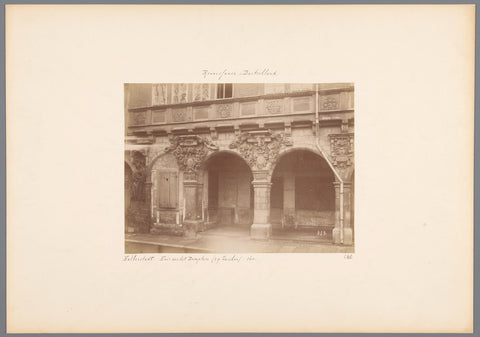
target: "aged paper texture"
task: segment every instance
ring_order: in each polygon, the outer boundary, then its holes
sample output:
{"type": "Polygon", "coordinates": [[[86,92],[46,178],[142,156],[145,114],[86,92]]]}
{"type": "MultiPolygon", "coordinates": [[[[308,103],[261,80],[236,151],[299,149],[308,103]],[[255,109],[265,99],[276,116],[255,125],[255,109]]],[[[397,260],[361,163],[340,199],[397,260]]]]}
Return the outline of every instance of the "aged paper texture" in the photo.
{"type": "Polygon", "coordinates": [[[202,6],[6,5],[7,248],[7,329],[9,333],[161,332],[471,332],[473,328],[473,191],[474,5],[350,6],[202,6]],[[162,254],[144,255],[144,260],[124,259],[124,83],[197,83],[201,82],[316,83],[355,83],[355,254],[251,254],[238,262],[229,254],[223,263],[161,259],[162,254]],[[202,72],[238,72],[268,68],[276,76],[253,75],[247,78],[227,74],[224,79],[206,78],[202,72]]]}

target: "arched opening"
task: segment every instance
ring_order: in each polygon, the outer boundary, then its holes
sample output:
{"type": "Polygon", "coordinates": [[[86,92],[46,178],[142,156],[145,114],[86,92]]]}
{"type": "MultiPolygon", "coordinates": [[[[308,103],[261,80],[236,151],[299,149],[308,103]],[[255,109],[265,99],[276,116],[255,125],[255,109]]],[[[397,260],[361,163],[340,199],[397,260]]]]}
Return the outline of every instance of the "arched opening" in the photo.
{"type": "Polygon", "coordinates": [[[272,182],[270,202],[270,217],[274,232],[289,231],[295,231],[305,233],[309,233],[329,239],[331,238],[331,231],[334,227],[335,215],[335,192],[334,185],[335,177],[327,163],[322,157],[310,151],[298,149],[285,154],[279,159],[272,174],[272,182]]]}
{"type": "Polygon", "coordinates": [[[206,189],[204,197],[206,201],[207,217],[206,221],[211,226],[231,226],[244,227],[252,225],[253,213],[253,191],[252,184],[253,176],[250,168],[242,158],[235,154],[228,152],[218,152],[213,155],[205,162],[204,167],[205,172],[204,179],[204,187],[206,184],[206,189]]]}

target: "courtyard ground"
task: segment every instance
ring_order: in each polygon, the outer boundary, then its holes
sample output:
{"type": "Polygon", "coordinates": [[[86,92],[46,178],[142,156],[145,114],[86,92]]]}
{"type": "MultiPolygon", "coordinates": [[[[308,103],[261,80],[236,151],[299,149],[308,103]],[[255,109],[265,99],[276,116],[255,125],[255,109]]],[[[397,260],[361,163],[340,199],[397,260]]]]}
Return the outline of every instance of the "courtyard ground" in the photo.
{"type": "Polygon", "coordinates": [[[125,233],[125,253],[130,254],[153,253],[354,253],[354,246],[335,245],[331,243],[331,238],[317,235],[319,233],[304,233],[296,231],[274,231],[272,237],[267,240],[255,240],[249,237],[249,227],[240,227],[227,226],[210,229],[203,232],[197,233],[196,237],[187,237],[153,234],[125,233]]]}

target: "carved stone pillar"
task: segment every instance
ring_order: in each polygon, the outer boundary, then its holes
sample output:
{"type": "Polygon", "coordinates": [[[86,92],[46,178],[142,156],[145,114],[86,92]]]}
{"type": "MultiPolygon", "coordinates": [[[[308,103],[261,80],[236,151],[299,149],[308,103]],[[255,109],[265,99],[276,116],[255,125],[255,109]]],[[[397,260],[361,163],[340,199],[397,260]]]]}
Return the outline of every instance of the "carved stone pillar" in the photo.
{"type": "Polygon", "coordinates": [[[187,135],[183,136],[174,136],[170,138],[171,145],[164,151],[170,152],[175,156],[180,169],[184,174],[184,180],[183,184],[184,192],[185,209],[184,213],[185,219],[183,223],[186,236],[194,236],[196,232],[203,229],[202,208],[202,201],[203,187],[198,178],[200,167],[208,154],[214,151],[218,151],[218,147],[207,138],[203,138],[197,135],[187,135]]]}
{"type": "Polygon", "coordinates": [[[251,237],[255,239],[268,239],[271,235],[270,212],[270,196],[271,182],[266,179],[266,174],[257,174],[260,172],[254,172],[254,181],[252,182],[254,193],[254,210],[253,223],[251,227],[251,237]]]}
{"type": "Polygon", "coordinates": [[[202,184],[199,183],[195,176],[194,178],[190,175],[185,175],[188,180],[184,180],[184,184],[185,216],[184,226],[185,228],[185,236],[195,236],[197,231],[201,230],[201,226],[202,220],[201,212],[202,184]]]}
{"type": "Polygon", "coordinates": [[[199,184],[197,180],[185,180],[183,185],[184,187],[185,211],[185,220],[197,220],[201,219],[201,215],[199,202],[198,202],[201,197],[201,184],[199,184]]]}
{"type": "Polygon", "coordinates": [[[270,171],[278,156],[281,149],[293,145],[291,140],[283,133],[275,133],[270,130],[258,130],[260,131],[243,132],[237,135],[236,139],[228,146],[232,149],[236,149],[245,160],[252,170],[254,177],[253,185],[254,193],[254,217],[253,224],[251,228],[251,238],[264,239],[269,238],[271,234],[270,213],[270,190],[271,186],[270,177],[270,171]]]}
{"type": "Polygon", "coordinates": [[[341,189],[340,182],[334,182],[335,192],[335,226],[332,235],[334,244],[340,244],[349,245],[353,244],[353,233],[351,225],[351,190],[352,184],[349,182],[344,182],[343,191],[343,230],[341,223],[341,212],[340,207],[341,189]]]}

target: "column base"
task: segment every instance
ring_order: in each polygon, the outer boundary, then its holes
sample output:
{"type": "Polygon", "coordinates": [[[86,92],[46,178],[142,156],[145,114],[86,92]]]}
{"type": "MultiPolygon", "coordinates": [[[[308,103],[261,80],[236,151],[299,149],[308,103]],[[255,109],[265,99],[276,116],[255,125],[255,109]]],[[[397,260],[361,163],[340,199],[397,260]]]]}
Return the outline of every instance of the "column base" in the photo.
{"type": "Polygon", "coordinates": [[[251,238],[256,239],[266,239],[270,238],[271,234],[271,224],[253,224],[251,227],[250,235],[251,233],[251,238]]]}
{"type": "MultiPolygon", "coordinates": [[[[353,232],[351,228],[344,228],[343,231],[343,245],[352,245],[353,243],[353,232]]],[[[332,232],[333,243],[336,244],[342,244],[341,241],[341,236],[340,232],[341,232],[340,228],[335,227],[332,232]]]]}

